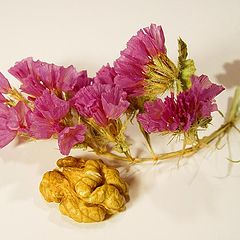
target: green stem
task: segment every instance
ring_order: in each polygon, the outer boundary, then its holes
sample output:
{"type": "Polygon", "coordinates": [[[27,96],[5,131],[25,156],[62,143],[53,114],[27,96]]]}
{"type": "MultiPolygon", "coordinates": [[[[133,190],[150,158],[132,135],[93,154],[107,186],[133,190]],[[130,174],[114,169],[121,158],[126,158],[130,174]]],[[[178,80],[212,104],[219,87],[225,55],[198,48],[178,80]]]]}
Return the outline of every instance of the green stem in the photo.
{"type": "MultiPolygon", "coordinates": [[[[194,146],[180,150],[156,155],[156,158],[149,157],[143,158],[134,158],[134,162],[137,163],[147,162],[152,161],[159,161],[175,159],[180,156],[184,157],[188,157],[196,153],[219,137],[222,138],[235,124],[231,121],[229,121],[224,124],[211,134],[208,136],[206,136],[199,140],[198,144],[194,146]]],[[[106,153],[101,156],[106,156],[110,159],[115,160],[128,161],[130,162],[129,158],[123,157],[113,153],[106,153]]],[[[240,119],[235,119],[235,121],[239,120],[240,119]]]]}
{"type": "Polygon", "coordinates": [[[156,155],[153,149],[151,144],[151,140],[149,134],[144,130],[139,122],[138,123],[138,124],[140,131],[144,138],[147,144],[147,146],[149,150],[149,151],[152,155],[153,159],[157,158],[156,157],[156,155]]]}

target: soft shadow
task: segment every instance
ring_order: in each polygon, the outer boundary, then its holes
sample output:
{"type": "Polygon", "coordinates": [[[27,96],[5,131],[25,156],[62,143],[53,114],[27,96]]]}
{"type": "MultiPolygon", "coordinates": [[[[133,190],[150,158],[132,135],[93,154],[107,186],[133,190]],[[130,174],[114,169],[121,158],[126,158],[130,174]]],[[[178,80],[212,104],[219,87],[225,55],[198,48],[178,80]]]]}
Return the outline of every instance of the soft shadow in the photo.
{"type": "Polygon", "coordinates": [[[240,85],[240,60],[234,60],[234,61],[229,63],[229,62],[224,64],[223,66],[224,70],[224,73],[217,74],[216,77],[219,83],[223,84],[226,88],[232,88],[238,85],[240,85]]]}

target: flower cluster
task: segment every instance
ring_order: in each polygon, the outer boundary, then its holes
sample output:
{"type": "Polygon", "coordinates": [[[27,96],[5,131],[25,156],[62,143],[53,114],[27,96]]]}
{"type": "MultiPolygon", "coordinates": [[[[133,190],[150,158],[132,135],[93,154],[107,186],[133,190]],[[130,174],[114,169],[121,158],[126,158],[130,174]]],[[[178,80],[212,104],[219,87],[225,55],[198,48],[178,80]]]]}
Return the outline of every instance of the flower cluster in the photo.
{"type": "Polygon", "coordinates": [[[17,136],[27,136],[34,139],[42,139],[57,138],[60,151],[63,155],[68,155],[72,147],[89,147],[98,153],[110,148],[124,153],[131,158],[124,133],[126,121],[137,113],[137,118],[145,135],[154,132],[186,132],[194,128],[205,127],[211,120],[211,112],[216,111],[217,107],[214,99],[224,88],[211,83],[206,76],[195,77],[195,68],[193,60],[187,58],[187,46],[180,38],[178,43],[179,49],[178,64],[176,65],[168,58],[167,53],[164,34],[161,27],[151,23],[150,27],[139,30],[129,41],[126,48],[121,52],[120,56],[114,63],[113,68],[108,64],[102,67],[93,78],[88,77],[85,70],[79,72],[72,66],[65,67],[40,61],[35,61],[31,58],[24,59],[9,69],[9,73],[21,82],[20,91],[12,88],[4,75],[0,73],[0,148],[4,147],[17,136]],[[162,93],[170,94],[164,101],[160,98],[162,93]],[[111,144],[115,143],[115,149],[111,144]]]}
{"type": "Polygon", "coordinates": [[[7,79],[0,73],[0,116],[1,120],[0,127],[0,147],[2,148],[10,142],[18,135],[22,135],[37,139],[48,139],[52,137],[58,138],[58,143],[61,153],[65,155],[69,155],[70,149],[75,145],[84,142],[87,130],[87,126],[81,122],[81,118],[93,118],[98,125],[107,126],[109,121],[118,119],[121,115],[128,107],[129,103],[126,99],[127,96],[125,92],[113,83],[111,75],[111,68],[108,66],[102,68],[94,79],[88,77],[86,71],[77,72],[73,66],[65,67],[34,60],[30,57],[15,64],[9,71],[9,72],[21,82],[21,93],[11,87],[7,79]],[[77,114],[73,114],[74,110],[77,114]]]}
{"type": "Polygon", "coordinates": [[[72,102],[80,114],[81,115],[87,118],[92,118],[101,126],[107,126],[110,120],[115,120],[119,118],[122,113],[126,111],[130,103],[126,100],[127,94],[123,89],[117,86],[114,82],[115,73],[114,69],[107,65],[106,67],[102,67],[98,73],[92,85],[83,88],[79,90],[72,102]]]}
{"type": "Polygon", "coordinates": [[[218,110],[214,98],[225,89],[222,86],[214,84],[210,82],[207,76],[201,75],[200,77],[192,76],[192,86],[189,90],[182,92],[175,97],[173,93],[162,101],[162,99],[158,99],[154,101],[145,103],[145,112],[138,115],[138,120],[142,125],[146,132],[150,133],[155,132],[186,132],[195,127],[205,127],[205,123],[208,123],[211,119],[211,112],[218,110]]]}

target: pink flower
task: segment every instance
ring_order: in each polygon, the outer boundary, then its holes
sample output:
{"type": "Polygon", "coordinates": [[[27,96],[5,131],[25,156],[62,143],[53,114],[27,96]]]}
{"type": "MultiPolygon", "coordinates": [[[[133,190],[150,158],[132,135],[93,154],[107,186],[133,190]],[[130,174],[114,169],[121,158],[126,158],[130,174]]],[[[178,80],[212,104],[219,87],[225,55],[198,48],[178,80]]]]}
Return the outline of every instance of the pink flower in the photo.
{"type": "Polygon", "coordinates": [[[12,141],[16,136],[19,132],[24,132],[27,130],[26,115],[26,114],[29,110],[26,105],[22,102],[20,102],[14,107],[9,107],[6,105],[2,103],[0,103],[0,148],[2,148],[12,141]]]}
{"type": "Polygon", "coordinates": [[[14,108],[16,112],[18,117],[18,121],[19,127],[18,131],[21,132],[25,133],[29,133],[29,126],[30,124],[29,119],[29,115],[31,112],[30,108],[23,102],[21,101],[20,100],[14,108]]]}
{"type": "Polygon", "coordinates": [[[63,127],[60,121],[65,117],[69,110],[69,103],[56,97],[54,94],[50,93],[47,90],[43,92],[42,96],[37,98],[35,102],[35,108],[33,112],[29,115],[29,119],[31,123],[30,127],[30,131],[31,135],[38,139],[47,139],[51,137],[54,133],[57,133],[61,131],[63,127]]]}
{"type": "Polygon", "coordinates": [[[95,79],[94,77],[94,82],[104,84],[112,84],[114,83],[114,79],[116,76],[117,75],[113,67],[109,67],[111,66],[108,64],[107,65],[102,67],[97,73],[95,79]]]}
{"type": "Polygon", "coordinates": [[[8,144],[16,137],[19,126],[19,124],[16,112],[14,108],[7,107],[5,104],[1,103],[0,104],[0,148],[2,148],[8,144]]]}
{"type": "Polygon", "coordinates": [[[32,95],[36,97],[41,96],[43,92],[46,88],[41,81],[39,77],[39,68],[44,66],[46,63],[39,61],[35,61],[30,57],[28,58],[21,60],[23,61],[18,62],[12,67],[9,69],[9,73],[13,75],[15,77],[20,81],[22,82],[21,89],[24,92],[28,94],[32,95]]]}
{"type": "Polygon", "coordinates": [[[115,83],[120,87],[124,89],[131,97],[143,95],[144,91],[144,87],[146,83],[143,81],[148,77],[146,73],[148,69],[148,65],[153,64],[153,58],[158,57],[159,54],[166,54],[165,41],[164,34],[161,26],[156,26],[155,24],[151,24],[150,27],[145,28],[138,31],[136,36],[132,37],[127,44],[127,48],[121,52],[120,58],[115,61],[114,65],[117,75],[115,79],[115,83]]]}
{"type": "Polygon", "coordinates": [[[84,135],[87,129],[85,125],[82,124],[71,127],[65,127],[59,134],[58,139],[58,143],[60,150],[60,151],[63,155],[67,155],[69,154],[71,149],[75,144],[83,142],[85,138],[84,135]]]}
{"type": "Polygon", "coordinates": [[[76,95],[74,104],[80,115],[81,115],[87,118],[93,118],[99,125],[104,126],[108,125],[110,119],[114,120],[118,118],[125,112],[129,105],[129,103],[126,99],[128,95],[123,90],[116,86],[110,84],[106,84],[94,83],[93,85],[82,88],[76,95]]]}
{"type": "Polygon", "coordinates": [[[19,80],[22,82],[21,88],[23,92],[27,93],[33,96],[37,97],[41,96],[43,92],[47,89],[53,91],[61,92],[61,91],[69,93],[71,95],[75,94],[81,87],[89,85],[92,80],[87,77],[86,71],[77,72],[73,66],[65,67],[47,63],[39,61],[35,61],[31,58],[27,58],[15,64],[15,66],[9,69],[9,72],[19,80]]]}
{"type": "Polygon", "coordinates": [[[8,92],[11,88],[11,87],[8,81],[2,73],[0,71],[0,93],[6,93],[4,94],[8,93],[8,92]]]}
{"type": "Polygon", "coordinates": [[[170,97],[166,97],[164,101],[158,99],[152,102],[146,102],[144,106],[145,108],[145,112],[138,115],[137,119],[148,133],[155,132],[163,132],[167,131],[173,132],[178,131],[182,131],[186,132],[192,127],[204,127],[204,120],[211,120],[211,114],[213,111],[217,111],[217,105],[215,102],[214,98],[224,90],[222,86],[214,84],[210,82],[207,76],[203,75],[199,77],[192,77],[192,87],[188,90],[179,94],[175,100],[173,93],[170,97]]]}
{"type": "Polygon", "coordinates": [[[85,86],[89,85],[92,80],[91,79],[87,77],[87,73],[86,71],[82,71],[78,73],[74,67],[70,66],[66,68],[62,66],[57,66],[53,64],[47,64],[39,68],[39,77],[46,87],[51,90],[54,89],[56,90],[74,94],[81,88],[85,86]]]}

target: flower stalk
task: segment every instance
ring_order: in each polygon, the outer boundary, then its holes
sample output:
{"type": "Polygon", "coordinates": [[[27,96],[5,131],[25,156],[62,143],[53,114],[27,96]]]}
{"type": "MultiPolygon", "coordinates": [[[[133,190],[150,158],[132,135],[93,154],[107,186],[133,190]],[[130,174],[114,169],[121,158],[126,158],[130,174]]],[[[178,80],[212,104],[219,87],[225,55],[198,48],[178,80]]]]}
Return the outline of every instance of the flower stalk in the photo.
{"type": "MultiPolygon", "coordinates": [[[[240,87],[237,87],[231,104],[229,114],[226,118],[226,119],[225,123],[220,126],[219,128],[209,135],[197,140],[199,141],[195,145],[183,149],[171,152],[163,153],[154,155],[154,157],[138,158],[139,157],[134,158],[134,163],[152,162],[159,161],[171,160],[182,157],[187,157],[191,156],[206,147],[211,143],[216,140],[217,140],[216,147],[222,138],[226,135],[233,129],[238,130],[236,131],[240,133],[239,129],[236,126],[237,124],[240,120],[240,87]]],[[[107,153],[102,155],[105,156],[113,160],[128,161],[128,159],[113,153],[107,153]]],[[[240,161],[236,161],[234,162],[238,162],[240,161]]]]}

